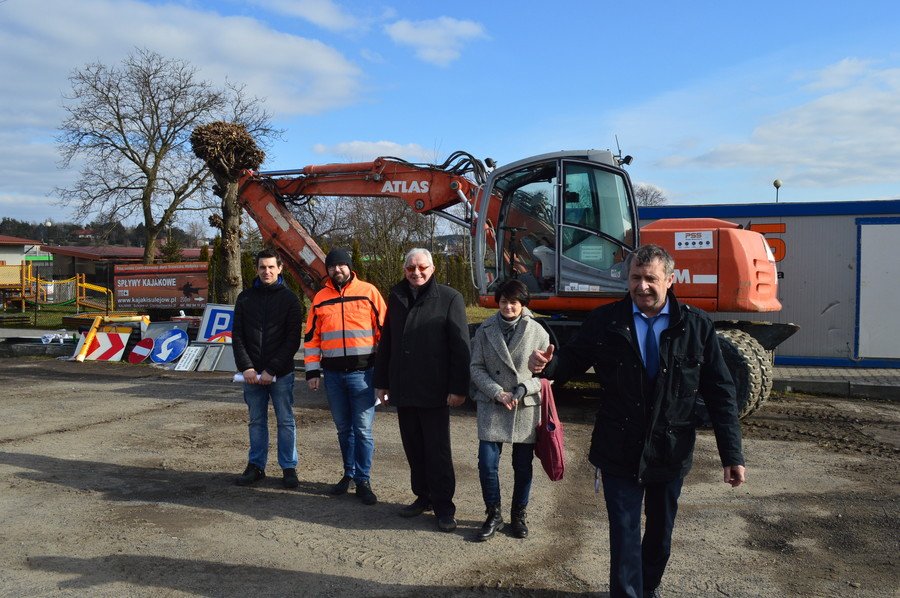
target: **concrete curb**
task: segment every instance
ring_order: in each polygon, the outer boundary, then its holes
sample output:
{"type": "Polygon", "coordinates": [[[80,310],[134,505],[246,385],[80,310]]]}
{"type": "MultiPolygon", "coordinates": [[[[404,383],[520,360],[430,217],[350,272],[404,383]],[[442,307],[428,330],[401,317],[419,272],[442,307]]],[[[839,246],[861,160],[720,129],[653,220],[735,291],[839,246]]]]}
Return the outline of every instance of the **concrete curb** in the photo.
{"type": "Polygon", "coordinates": [[[44,344],[39,342],[25,343],[14,343],[0,342],[0,358],[15,358],[37,356],[57,357],[62,356],[71,357],[75,350],[75,343],[54,343],[44,344]]]}
{"type": "Polygon", "coordinates": [[[851,382],[846,380],[828,380],[781,379],[773,382],[773,391],[784,392],[796,392],[814,394],[820,394],[846,398],[859,398],[900,401],[900,386],[884,385],[877,385],[851,382]]]}

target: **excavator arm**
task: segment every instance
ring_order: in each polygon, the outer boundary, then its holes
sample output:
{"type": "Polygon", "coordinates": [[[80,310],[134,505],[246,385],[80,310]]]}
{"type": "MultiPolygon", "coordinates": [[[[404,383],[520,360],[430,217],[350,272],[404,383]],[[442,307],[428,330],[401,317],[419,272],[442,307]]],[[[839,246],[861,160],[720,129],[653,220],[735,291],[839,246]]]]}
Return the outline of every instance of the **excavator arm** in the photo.
{"type": "Polygon", "coordinates": [[[456,152],[441,165],[417,164],[390,157],[380,157],[371,162],[306,166],[298,170],[265,172],[245,171],[239,182],[239,201],[257,224],[264,240],[275,247],[282,255],[286,266],[297,278],[305,293],[312,298],[319,289],[326,274],[323,252],[316,242],[291,213],[285,204],[306,198],[323,196],[346,197],[389,197],[402,199],[416,212],[425,214],[436,213],[467,228],[471,228],[482,183],[486,177],[485,167],[480,160],[462,152],[456,152]],[[462,218],[446,213],[445,209],[461,203],[467,204],[466,217],[462,218]]]}

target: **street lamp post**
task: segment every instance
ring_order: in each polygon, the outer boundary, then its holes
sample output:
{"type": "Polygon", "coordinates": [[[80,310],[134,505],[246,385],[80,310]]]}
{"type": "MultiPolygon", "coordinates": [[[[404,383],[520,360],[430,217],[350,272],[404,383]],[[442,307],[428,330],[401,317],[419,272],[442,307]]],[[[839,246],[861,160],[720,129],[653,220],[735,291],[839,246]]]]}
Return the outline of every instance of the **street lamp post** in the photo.
{"type": "Polygon", "coordinates": [[[777,205],[779,199],[779,189],[780,189],[782,185],[782,181],[780,179],[776,179],[773,181],[773,185],[776,191],[775,201],[777,205]]]}

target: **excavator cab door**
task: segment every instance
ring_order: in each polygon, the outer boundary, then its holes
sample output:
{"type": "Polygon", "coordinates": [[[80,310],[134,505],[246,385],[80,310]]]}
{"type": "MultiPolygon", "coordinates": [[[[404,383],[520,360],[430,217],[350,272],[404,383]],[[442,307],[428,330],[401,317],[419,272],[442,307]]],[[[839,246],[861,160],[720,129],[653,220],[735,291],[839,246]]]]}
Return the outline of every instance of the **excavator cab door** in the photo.
{"type": "Polygon", "coordinates": [[[620,294],[627,289],[627,276],[624,270],[624,260],[635,247],[635,232],[634,212],[627,190],[629,186],[621,173],[593,164],[582,162],[564,161],[559,230],[559,263],[557,287],[558,294],[620,294]]]}
{"type": "Polygon", "coordinates": [[[500,200],[498,221],[488,235],[476,235],[476,245],[480,250],[486,292],[490,294],[498,282],[515,277],[525,283],[533,296],[550,298],[565,295],[609,296],[622,294],[628,286],[622,261],[635,248],[635,213],[628,189],[630,185],[624,172],[610,164],[599,163],[583,157],[567,159],[568,155],[550,154],[528,162],[516,163],[493,178],[486,197],[500,200]],[[492,247],[484,242],[485,236],[495,236],[496,242],[492,247]]]}

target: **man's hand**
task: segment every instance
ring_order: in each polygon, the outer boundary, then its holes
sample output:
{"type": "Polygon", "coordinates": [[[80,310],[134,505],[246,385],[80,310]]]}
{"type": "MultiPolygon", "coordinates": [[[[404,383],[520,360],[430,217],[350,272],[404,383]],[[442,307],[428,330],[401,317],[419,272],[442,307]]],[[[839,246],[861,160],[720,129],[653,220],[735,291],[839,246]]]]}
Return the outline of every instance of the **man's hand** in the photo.
{"type": "Polygon", "coordinates": [[[315,377],[307,380],[307,384],[310,391],[316,391],[319,389],[320,381],[320,377],[315,377]]]}
{"type": "Polygon", "coordinates": [[[465,395],[461,395],[449,393],[447,399],[447,405],[451,407],[458,407],[462,405],[465,401],[465,395]]]}
{"type": "Polygon", "coordinates": [[[377,389],[376,387],[375,391],[377,404],[386,404],[388,401],[388,393],[387,389],[377,389]]]}
{"type": "Polygon", "coordinates": [[[258,376],[256,370],[253,368],[249,368],[243,372],[244,382],[250,384],[258,384],[259,382],[258,376]]]}
{"type": "Polygon", "coordinates": [[[529,358],[528,363],[529,370],[533,373],[541,373],[545,367],[552,359],[555,346],[551,344],[543,351],[535,349],[529,358]]]}
{"type": "Polygon", "coordinates": [[[263,385],[271,385],[274,379],[274,376],[267,371],[264,370],[262,374],[258,377],[258,384],[263,385]]]}
{"type": "Polygon", "coordinates": [[[745,482],[745,467],[741,465],[733,465],[724,467],[724,482],[729,484],[735,488],[739,486],[745,482]]]}

